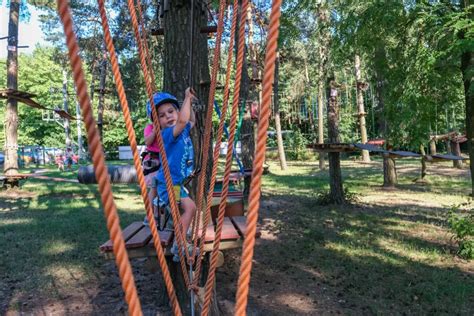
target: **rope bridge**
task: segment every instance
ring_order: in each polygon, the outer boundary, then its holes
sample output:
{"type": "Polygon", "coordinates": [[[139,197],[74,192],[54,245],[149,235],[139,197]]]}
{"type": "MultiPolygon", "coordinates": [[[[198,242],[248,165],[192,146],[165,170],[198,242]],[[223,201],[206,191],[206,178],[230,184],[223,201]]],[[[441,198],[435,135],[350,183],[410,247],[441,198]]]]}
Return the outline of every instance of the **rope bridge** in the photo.
{"type": "MultiPolygon", "coordinates": [[[[207,163],[203,163],[203,171],[198,179],[197,212],[192,224],[193,249],[191,253],[185,249],[186,239],[181,225],[180,216],[159,125],[157,112],[153,99],[155,77],[153,72],[140,0],[128,0],[127,3],[137,44],[148,97],[153,113],[153,122],[160,151],[173,220],[175,236],[178,245],[181,269],[186,286],[192,297],[198,289],[198,282],[201,271],[206,230],[210,220],[212,195],[216,179],[220,145],[229,101],[234,38],[237,22],[238,0],[234,0],[230,44],[228,57],[223,106],[213,156],[210,186],[207,195],[207,203],[203,200],[206,181],[207,163]],[[204,219],[201,227],[200,211],[204,210],[204,219]],[[200,252],[195,261],[198,239],[200,252]]],[[[63,25],[70,62],[86,129],[90,149],[114,254],[130,315],[142,315],[141,305],[138,296],[114,200],[103,153],[103,149],[92,111],[78,46],[68,1],[57,0],[57,7],[63,25]]],[[[257,143],[253,168],[246,228],[236,300],[236,315],[245,315],[257,226],[261,181],[266,145],[267,131],[269,124],[272,87],[274,74],[280,13],[281,0],[273,0],[267,41],[263,87],[263,96],[259,120],[257,143]]],[[[112,70],[125,122],[141,193],[145,207],[159,264],[162,270],[168,295],[175,315],[182,314],[166,261],[146,187],[137,147],[136,137],[132,122],[115,50],[108,23],[104,0],[98,0],[99,9],[105,42],[112,66],[112,70]]],[[[232,102],[228,148],[225,165],[224,178],[209,272],[205,288],[205,297],[201,311],[202,316],[208,314],[211,300],[219,247],[224,219],[224,214],[229,188],[234,140],[237,121],[239,97],[244,57],[246,14],[241,14],[239,25],[239,39],[237,46],[236,76],[232,102]]],[[[203,161],[210,159],[208,154],[211,141],[212,113],[215,95],[220,56],[220,48],[224,26],[225,12],[227,5],[225,0],[220,0],[216,42],[213,59],[209,100],[206,116],[204,135],[203,161]]],[[[242,0],[241,12],[246,12],[249,5],[249,0],[242,0]]]]}

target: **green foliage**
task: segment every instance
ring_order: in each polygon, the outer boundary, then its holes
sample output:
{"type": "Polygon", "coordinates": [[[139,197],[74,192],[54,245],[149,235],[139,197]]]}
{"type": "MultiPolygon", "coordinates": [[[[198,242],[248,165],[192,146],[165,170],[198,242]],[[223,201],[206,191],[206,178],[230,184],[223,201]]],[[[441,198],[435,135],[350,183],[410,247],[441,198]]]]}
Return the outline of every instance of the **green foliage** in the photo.
{"type": "Polygon", "coordinates": [[[461,257],[468,259],[474,259],[474,211],[470,209],[462,213],[456,205],[448,212],[447,221],[449,227],[451,231],[454,235],[453,238],[458,244],[459,248],[457,253],[461,257]]]}
{"type": "Polygon", "coordinates": [[[293,160],[300,160],[306,158],[305,154],[307,150],[306,145],[307,147],[308,141],[301,132],[300,130],[295,128],[289,136],[285,137],[284,142],[284,146],[286,149],[286,154],[288,159],[293,160]]]}

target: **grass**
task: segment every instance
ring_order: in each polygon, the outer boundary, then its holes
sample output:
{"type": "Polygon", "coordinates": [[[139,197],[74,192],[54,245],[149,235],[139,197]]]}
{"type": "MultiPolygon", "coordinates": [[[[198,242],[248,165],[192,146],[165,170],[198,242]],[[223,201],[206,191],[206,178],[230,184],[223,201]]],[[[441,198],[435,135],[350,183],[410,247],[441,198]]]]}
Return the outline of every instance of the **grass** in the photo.
{"type": "MultiPolygon", "coordinates": [[[[380,160],[366,166],[349,161],[343,161],[343,177],[346,185],[357,197],[357,202],[343,206],[320,206],[315,204],[316,194],[329,189],[327,171],[319,171],[317,162],[290,162],[288,171],[282,172],[274,161],[269,161],[271,173],[263,177],[263,194],[260,221],[265,233],[257,244],[249,303],[262,314],[316,314],[332,311],[352,314],[474,314],[474,264],[455,258],[445,222],[445,214],[451,205],[466,203],[471,184],[465,174],[450,176],[432,167],[429,184],[419,185],[412,182],[418,173],[419,161],[407,161],[397,161],[400,189],[395,191],[381,191],[382,176],[380,160]],[[287,299],[298,296],[298,302],[287,299]]],[[[108,238],[97,186],[29,178],[19,191],[0,192],[0,250],[0,311],[38,311],[42,307],[31,303],[28,310],[23,305],[31,296],[52,298],[63,302],[81,288],[93,292],[94,287],[103,287],[110,272],[97,248],[108,238]]],[[[114,185],[114,195],[123,227],[133,221],[142,220],[144,213],[141,200],[136,185],[114,185]]],[[[75,178],[75,172],[59,172],[51,169],[43,174],[55,177],[75,178]]],[[[227,272],[238,273],[238,269],[228,262],[227,272]]],[[[221,290],[231,297],[235,290],[221,290]]],[[[84,305],[93,303],[84,300],[84,305]]]]}

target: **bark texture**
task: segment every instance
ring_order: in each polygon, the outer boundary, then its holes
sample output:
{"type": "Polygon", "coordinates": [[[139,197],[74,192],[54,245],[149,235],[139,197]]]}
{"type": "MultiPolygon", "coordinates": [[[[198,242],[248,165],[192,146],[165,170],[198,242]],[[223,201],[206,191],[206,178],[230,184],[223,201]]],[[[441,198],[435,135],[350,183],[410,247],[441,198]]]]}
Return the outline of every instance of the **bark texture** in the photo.
{"type": "MultiPolygon", "coordinates": [[[[328,129],[329,143],[340,143],[339,128],[339,107],[337,98],[338,96],[338,92],[334,78],[328,78],[327,84],[328,90],[327,96],[329,96],[328,103],[328,129]]],[[[340,162],[340,152],[330,152],[329,156],[330,195],[330,200],[336,204],[341,204],[345,202],[344,195],[340,162]]]]}
{"type": "MultiPolygon", "coordinates": [[[[367,132],[365,115],[366,115],[364,107],[364,88],[366,83],[362,81],[360,57],[357,53],[355,56],[355,73],[356,77],[357,97],[358,114],[359,118],[359,124],[361,136],[361,143],[366,144],[368,140],[367,137],[367,132]]],[[[363,162],[370,162],[370,156],[368,150],[362,150],[362,158],[363,162]]]]}
{"type": "MultiPolygon", "coordinates": [[[[5,151],[4,174],[8,176],[15,175],[18,173],[18,142],[18,113],[17,100],[8,97],[7,101],[5,119],[5,151]]],[[[8,38],[7,72],[7,88],[16,90],[18,88],[18,84],[17,80],[18,76],[18,28],[20,8],[20,0],[11,0],[10,2],[8,38]]],[[[18,180],[11,179],[10,185],[14,186],[18,186],[18,180]]]]}
{"type": "Polygon", "coordinates": [[[279,107],[278,87],[279,67],[279,60],[277,57],[275,64],[275,69],[274,92],[274,115],[276,132],[278,151],[279,158],[280,162],[280,166],[282,170],[286,170],[287,168],[286,158],[284,150],[282,135],[281,130],[280,114],[279,107]]]}

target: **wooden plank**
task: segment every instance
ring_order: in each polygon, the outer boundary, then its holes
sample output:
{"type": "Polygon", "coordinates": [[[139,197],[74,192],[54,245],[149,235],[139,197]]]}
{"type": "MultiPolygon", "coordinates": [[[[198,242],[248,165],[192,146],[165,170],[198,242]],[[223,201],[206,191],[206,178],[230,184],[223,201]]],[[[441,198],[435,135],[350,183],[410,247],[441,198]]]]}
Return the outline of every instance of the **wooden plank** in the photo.
{"type": "MultiPolygon", "coordinates": [[[[125,241],[126,241],[132,237],[143,225],[143,223],[141,222],[133,222],[133,223],[126,227],[122,232],[125,241]]],[[[99,247],[99,248],[102,252],[111,251],[113,250],[112,242],[113,241],[109,240],[108,241],[99,247]]]]}
{"type": "MultiPolygon", "coordinates": [[[[208,226],[206,230],[205,242],[213,242],[215,238],[215,234],[214,227],[213,223],[211,222],[208,226]]],[[[202,234],[199,235],[202,236],[202,234]]]]}
{"type": "Polygon", "coordinates": [[[151,238],[151,231],[149,227],[143,225],[141,229],[134,235],[128,240],[126,242],[126,248],[128,249],[141,247],[147,244],[148,242],[151,238]]]}
{"type": "Polygon", "coordinates": [[[387,151],[380,147],[370,144],[365,144],[358,143],[354,144],[355,147],[362,150],[366,150],[371,152],[380,153],[386,153],[387,151]]]}
{"type": "Polygon", "coordinates": [[[389,151],[389,154],[391,158],[408,157],[413,157],[418,158],[416,157],[421,157],[422,155],[417,153],[406,151],[389,151]]]}
{"type": "Polygon", "coordinates": [[[221,240],[235,240],[240,239],[240,235],[233,224],[232,223],[231,219],[229,217],[225,217],[224,220],[221,237],[221,240]]]}
{"type": "MultiPolygon", "coordinates": [[[[239,240],[222,240],[219,247],[219,250],[223,250],[239,248],[242,246],[242,239],[237,239],[239,240]]],[[[206,243],[204,246],[204,252],[210,252],[212,251],[214,246],[213,242],[209,243],[206,243]]]]}
{"type": "MultiPolygon", "coordinates": [[[[236,216],[230,218],[232,222],[235,226],[238,231],[242,237],[243,239],[245,236],[247,228],[246,223],[247,218],[244,216],[236,216]]],[[[256,238],[258,238],[261,236],[261,232],[259,227],[257,226],[256,234],[256,238]]]]}
{"type": "MultiPolygon", "coordinates": [[[[165,247],[171,244],[173,240],[174,234],[173,230],[171,230],[165,229],[167,230],[159,231],[158,232],[160,237],[161,243],[162,246],[165,247]]],[[[150,238],[148,245],[154,248],[153,239],[154,238],[150,238]]]]}
{"type": "MultiPolygon", "coordinates": [[[[243,192],[241,191],[228,191],[228,197],[243,198],[243,192]]],[[[221,197],[222,195],[222,191],[214,191],[213,193],[213,197],[221,197]]]]}
{"type": "Polygon", "coordinates": [[[351,152],[355,151],[355,148],[353,144],[343,143],[335,143],[333,144],[312,144],[308,146],[308,147],[313,149],[318,152],[351,152]]]}

